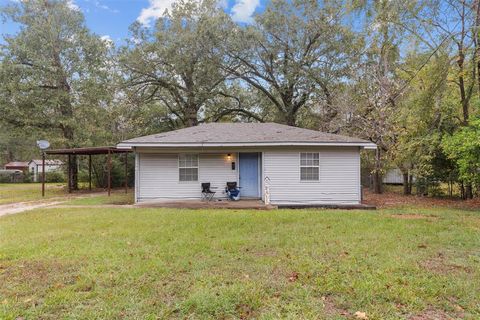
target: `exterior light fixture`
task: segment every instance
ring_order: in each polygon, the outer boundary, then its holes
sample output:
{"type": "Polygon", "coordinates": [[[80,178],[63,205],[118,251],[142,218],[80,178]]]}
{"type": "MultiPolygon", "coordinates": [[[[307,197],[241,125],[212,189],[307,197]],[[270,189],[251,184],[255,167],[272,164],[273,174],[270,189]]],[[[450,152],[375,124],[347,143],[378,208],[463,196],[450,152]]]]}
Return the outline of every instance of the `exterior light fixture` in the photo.
{"type": "Polygon", "coordinates": [[[229,154],[231,153],[227,154],[227,158],[230,162],[231,158],[231,154],[229,154]]]}

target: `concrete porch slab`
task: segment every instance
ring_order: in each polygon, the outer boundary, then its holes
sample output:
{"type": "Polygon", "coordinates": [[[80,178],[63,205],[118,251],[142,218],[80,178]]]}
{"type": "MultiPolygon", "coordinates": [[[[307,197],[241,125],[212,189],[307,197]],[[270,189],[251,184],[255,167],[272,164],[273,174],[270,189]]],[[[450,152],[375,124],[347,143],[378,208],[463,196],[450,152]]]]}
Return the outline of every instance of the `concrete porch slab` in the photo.
{"type": "Polygon", "coordinates": [[[196,209],[247,209],[268,210],[275,209],[278,207],[271,205],[266,205],[263,201],[259,200],[247,200],[231,201],[223,199],[216,199],[211,201],[191,200],[175,200],[153,201],[143,202],[135,204],[136,207],[147,208],[173,208],[196,209]]]}
{"type": "Polygon", "coordinates": [[[323,204],[313,205],[292,204],[288,204],[286,205],[278,205],[278,208],[298,209],[307,208],[311,208],[332,209],[355,210],[376,210],[376,207],[374,205],[364,204],[341,204],[335,205],[331,204],[331,205],[326,204],[322,205],[323,204]]]}

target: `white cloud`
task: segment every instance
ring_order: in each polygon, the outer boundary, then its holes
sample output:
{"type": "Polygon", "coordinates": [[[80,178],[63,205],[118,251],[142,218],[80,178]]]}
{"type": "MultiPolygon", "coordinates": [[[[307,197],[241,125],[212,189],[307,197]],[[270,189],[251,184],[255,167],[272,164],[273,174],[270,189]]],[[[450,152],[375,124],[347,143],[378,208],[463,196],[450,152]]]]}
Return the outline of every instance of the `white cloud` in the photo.
{"type": "Polygon", "coordinates": [[[172,6],[177,0],[149,0],[149,7],[142,9],[142,10],[137,20],[138,21],[143,24],[146,25],[150,24],[150,22],[159,18],[163,16],[166,10],[170,10],[172,6]]]}
{"type": "Polygon", "coordinates": [[[80,7],[76,4],[75,4],[74,0],[68,0],[66,3],[68,7],[72,10],[79,11],[81,11],[80,7]]]}
{"type": "Polygon", "coordinates": [[[100,39],[108,43],[113,42],[110,36],[108,35],[104,35],[100,37],[100,39]]]}
{"type": "Polygon", "coordinates": [[[260,5],[260,0],[236,0],[235,5],[234,5],[231,10],[232,18],[235,22],[253,23],[253,19],[252,17],[254,13],[256,8],[260,5]]]}
{"type": "MultiPolygon", "coordinates": [[[[149,25],[153,21],[163,16],[166,10],[170,11],[174,3],[179,0],[149,0],[149,6],[143,9],[137,19],[141,24],[145,25],[149,25]]],[[[231,10],[232,19],[237,22],[252,23],[253,19],[252,17],[256,9],[260,4],[260,0],[236,0],[235,4],[231,10]]],[[[226,9],[228,6],[228,0],[217,0],[219,8],[226,9]]]]}
{"type": "Polygon", "coordinates": [[[117,13],[120,12],[116,9],[113,9],[106,5],[98,1],[95,1],[94,3],[95,7],[105,10],[106,10],[113,13],[117,13]]]}

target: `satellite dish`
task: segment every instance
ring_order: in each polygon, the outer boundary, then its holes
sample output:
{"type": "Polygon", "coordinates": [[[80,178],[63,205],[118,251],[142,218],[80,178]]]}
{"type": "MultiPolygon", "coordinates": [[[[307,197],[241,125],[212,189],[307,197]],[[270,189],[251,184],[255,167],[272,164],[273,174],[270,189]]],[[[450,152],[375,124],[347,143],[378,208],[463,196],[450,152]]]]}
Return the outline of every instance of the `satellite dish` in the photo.
{"type": "Polygon", "coordinates": [[[39,140],[37,141],[37,145],[40,149],[44,150],[47,149],[50,145],[50,143],[46,140],[39,140]]]}

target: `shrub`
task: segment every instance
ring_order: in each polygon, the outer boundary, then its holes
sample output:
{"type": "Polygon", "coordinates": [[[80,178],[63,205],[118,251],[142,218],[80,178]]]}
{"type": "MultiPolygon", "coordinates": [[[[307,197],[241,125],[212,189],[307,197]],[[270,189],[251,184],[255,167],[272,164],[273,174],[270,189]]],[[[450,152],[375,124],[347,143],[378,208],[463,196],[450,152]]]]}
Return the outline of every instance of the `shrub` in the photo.
{"type": "Polygon", "coordinates": [[[29,183],[33,182],[33,174],[29,172],[23,174],[23,181],[21,181],[25,183],[29,183]]]}
{"type": "Polygon", "coordinates": [[[61,182],[65,182],[66,180],[65,174],[61,171],[60,171],[56,170],[58,171],[46,172],[46,182],[57,183],[61,182]]]}
{"type": "Polygon", "coordinates": [[[0,172],[0,183],[8,183],[13,181],[12,173],[8,172],[0,172]]]}

